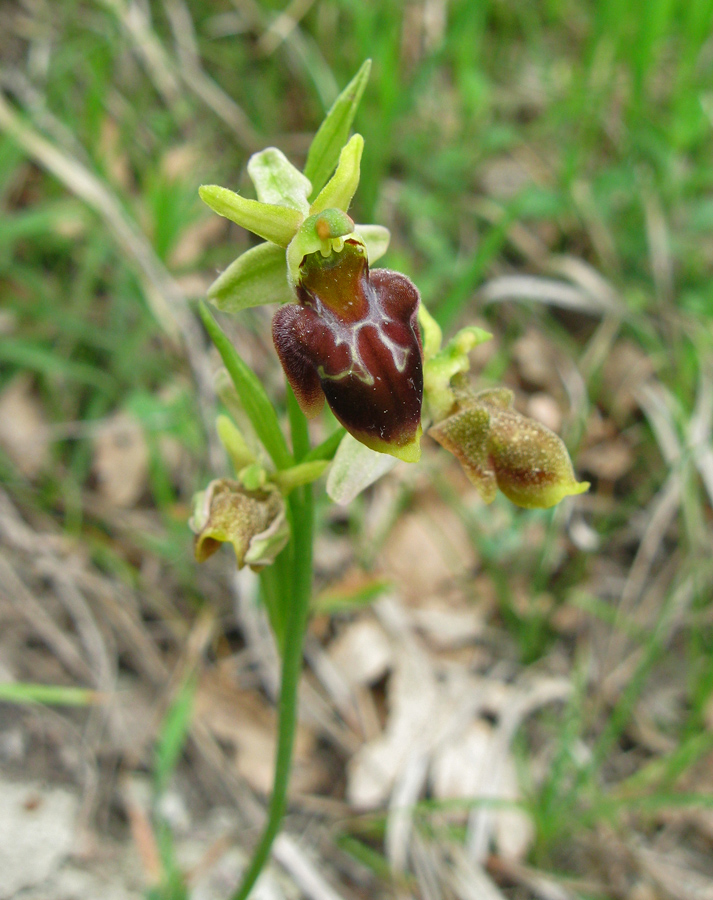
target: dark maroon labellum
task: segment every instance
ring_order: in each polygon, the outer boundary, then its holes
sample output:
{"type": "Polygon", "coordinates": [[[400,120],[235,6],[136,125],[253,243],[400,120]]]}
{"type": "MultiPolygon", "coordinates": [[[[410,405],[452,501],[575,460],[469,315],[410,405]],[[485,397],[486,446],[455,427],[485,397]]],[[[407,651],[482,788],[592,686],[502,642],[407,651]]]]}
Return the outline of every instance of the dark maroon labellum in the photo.
{"type": "Polygon", "coordinates": [[[422,352],[417,321],[419,292],[406,276],[384,269],[369,270],[364,247],[359,239],[346,238],[342,251],[331,250],[327,257],[318,252],[307,255],[302,262],[297,290],[299,303],[282,306],[273,319],[273,340],[289,382],[306,416],[317,415],[326,398],[336,417],[352,435],[369,448],[415,462],[420,456],[421,412],[423,389],[422,352]]]}

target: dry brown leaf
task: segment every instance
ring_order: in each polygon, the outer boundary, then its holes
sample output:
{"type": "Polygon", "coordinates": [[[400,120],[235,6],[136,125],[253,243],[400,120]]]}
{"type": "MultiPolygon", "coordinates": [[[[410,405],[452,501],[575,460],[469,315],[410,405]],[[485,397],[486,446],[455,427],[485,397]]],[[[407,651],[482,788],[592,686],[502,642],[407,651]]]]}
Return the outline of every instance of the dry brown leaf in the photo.
{"type": "Polygon", "coordinates": [[[99,153],[104,170],[112,184],[130,194],[135,186],[130,161],[126,149],[126,144],[115,119],[107,115],[101,123],[99,141],[99,153]]]}
{"type": "Polygon", "coordinates": [[[466,603],[449,603],[444,599],[434,596],[430,603],[413,611],[413,618],[419,630],[428,640],[430,645],[439,650],[454,649],[472,644],[483,632],[484,624],[482,610],[466,603]]]}
{"type": "Polygon", "coordinates": [[[0,395],[0,443],[22,474],[29,478],[35,478],[50,463],[49,438],[43,409],[32,388],[32,381],[30,376],[22,374],[12,379],[0,395]]]}
{"type": "Polygon", "coordinates": [[[531,328],[513,344],[512,354],[516,362],[522,379],[532,385],[545,389],[547,393],[558,395],[561,391],[561,381],[556,364],[556,356],[552,343],[540,332],[536,328],[531,328]]]}
{"type": "Polygon", "coordinates": [[[149,460],[149,451],[141,425],[134,417],[125,412],[118,412],[103,423],[94,438],[94,455],[93,466],[97,478],[99,491],[110,504],[118,507],[129,508],[135,505],[144,491],[147,483],[149,460]]]}
{"type": "MultiPolygon", "coordinates": [[[[514,803],[521,797],[514,762],[509,754],[504,757],[499,755],[493,728],[487,721],[476,719],[457,737],[441,748],[433,760],[431,771],[432,791],[437,799],[474,799],[480,797],[514,803]],[[493,780],[493,765],[497,761],[497,778],[493,780]]],[[[525,859],[534,839],[534,827],[532,821],[522,810],[515,807],[502,806],[492,809],[492,826],[497,850],[499,855],[510,860],[521,861],[525,859]]]]}
{"type": "Polygon", "coordinates": [[[386,542],[380,558],[384,574],[398,584],[401,595],[413,603],[430,602],[431,596],[474,570],[476,561],[474,548],[461,519],[446,504],[434,500],[422,505],[417,512],[400,516],[386,542]]]}
{"type": "Polygon", "coordinates": [[[404,761],[429,739],[435,728],[439,710],[439,698],[436,681],[427,657],[415,650],[399,653],[394,674],[389,681],[388,690],[389,717],[386,730],[382,735],[360,748],[348,765],[347,795],[350,805],[361,810],[378,808],[386,803],[404,761]]]}
{"type": "Polygon", "coordinates": [[[578,466],[593,474],[598,478],[605,481],[616,481],[628,472],[634,464],[634,453],[628,441],[623,436],[587,447],[578,457],[578,466]]]}
{"type": "MultiPolygon", "coordinates": [[[[495,843],[498,854],[505,859],[520,862],[525,860],[534,842],[535,832],[533,821],[524,810],[514,805],[498,809],[495,814],[495,843]]],[[[521,800],[521,796],[514,759],[508,754],[501,762],[500,780],[498,798],[514,804],[521,800]]]]}
{"type": "Polygon", "coordinates": [[[553,397],[549,394],[541,392],[537,392],[528,399],[525,411],[526,415],[542,423],[548,428],[556,433],[560,433],[563,418],[561,409],[553,397]]]}
{"type": "Polygon", "coordinates": [[[216,243],[225,233],[225,220],[215,215],[211,215],[194,223],[183,230],[179,239],[170,255],[169,263],[172,269],[185,269],[196,263],[208,247],[216,243]]]}
{"type": "Polygon", "coordinates": [[[330,645],[328,655],[350,685],[366,685],[375,683],[385,675],[391,666],[393,656],[390,644],[381,626],[371,618],[362,618],[347,625],[330,645]]]}
{"type": "MultiPolygon", "coordinates": [[[[258,692],[241,690],[220,672],[206,672],[201,679],[196,695],[195,713],[218,739],[234,749],[236,768],[254,790],[264,795],[270,794],[272,787],[276,734],[276,713],[258,692]]],[[[325,773],[315,754],[316,741],[312,732],[303,726],[298,726],[295,738],[294,767],[290,783],[292,791],[299,793],[310,792],[325,782],[325,773]]]]}
{"type": "Polygon", "coordinates": [[[621,341],[609,352],[603,367],[603,386],[609,398],[609,408],[612,414],[618,418],[628,416],[638,408],[637,391],[655,372],[651,357],[635,344],[627,341],[621,341]]]}

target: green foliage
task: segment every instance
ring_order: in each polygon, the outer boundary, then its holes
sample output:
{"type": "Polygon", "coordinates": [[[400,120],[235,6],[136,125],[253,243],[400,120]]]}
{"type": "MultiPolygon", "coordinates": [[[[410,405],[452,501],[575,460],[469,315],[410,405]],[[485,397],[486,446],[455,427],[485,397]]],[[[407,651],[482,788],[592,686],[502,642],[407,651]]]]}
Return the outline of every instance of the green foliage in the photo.
{"type": "Polygon", "coordinates": [[[198,679],[193,675],[184,682],[170,706],[163,720],[160,733],[155,746],[153,772],[156,793],[161,794],[167,786],[183,751],[191,722],[194,698],[198,679]]]}
{"type": "Polygon", "coordinates": [[[231,343],[224,334],[204,304],[200,303],[199,309],[202,320],[226,367],[246,412],[256,432],[278,469],[288,468],[293,461],[278,422],[275,410],[258,378],[245,364],[231,343]]]}

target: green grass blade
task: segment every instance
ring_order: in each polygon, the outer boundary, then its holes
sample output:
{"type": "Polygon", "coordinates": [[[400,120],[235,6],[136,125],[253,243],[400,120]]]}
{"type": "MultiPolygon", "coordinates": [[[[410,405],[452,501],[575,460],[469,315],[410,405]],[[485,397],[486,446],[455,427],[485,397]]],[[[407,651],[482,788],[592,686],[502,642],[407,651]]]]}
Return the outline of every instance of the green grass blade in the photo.
{"type": "Polygon", "coordinates": [[[367,59],[352,80],[342,92],[329,111],[316,134],[309,149],[304,173],[312,184],[312,197],[316,197],[326,183],[337,164],[341,150],[347,141],[348,135],[370,74],[371,60],[367,59]]]}
{"type": "Polygon", "coordinates": [[[162,724],[160,733],[155,747],[154,764],[154,775],[156,790],[160,793],[165,789],[184,748],[192,716],[194,699],[198,679],[193,675],[187,679],[169,708],[162,724]]]}
{"type": "Polygon", "coordinates": [[[52,378],[60,378],[72,382],[94,388],[105,393],[113,393],[116,386],[113,378],[101,369],[86,363],[63,358],[59,353],[40,343],[16,338],[0,341],[0,362],[14,364],[52,378]]]}
{"type": "Polygon", "coordinates": [[[261,383],[253,371],[246,365],[228,339],[204,303],[199,303],[200,315],[206,329],[218,351],[234,384],[242,404],[259,438],[278,469],[288,468],[294,463],[279,425],[276,413],[261,383]]]}
{"type": "Polygon", "coordinates": [[[102,693],[90,689],[33,683],[7,682],[9,683],[0,683],[0,701],[20,705],[37,703],[55,706],[87,706],[99,703],[102,699],[102,693]]]}

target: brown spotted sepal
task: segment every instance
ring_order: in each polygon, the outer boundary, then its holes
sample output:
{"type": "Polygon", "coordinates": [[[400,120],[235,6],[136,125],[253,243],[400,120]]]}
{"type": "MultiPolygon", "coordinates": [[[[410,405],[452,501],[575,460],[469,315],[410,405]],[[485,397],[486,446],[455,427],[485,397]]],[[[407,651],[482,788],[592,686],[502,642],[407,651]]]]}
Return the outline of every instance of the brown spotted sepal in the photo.
{"type": "Polygon", "coordinates": [[[417,322],[419,293],[407,277],[385,269],[369,270],[366,248],[356,232],[331,237],[328,210],[312,226],[321,239],[321,249],[306,253],[295,265],[295,289],[299,303],[282,306],[273,318],[273,338],[283,369],[303,411],[310,417],[320,412],[325,398],[336,417],[356,439],[370,448],[413,463],[420,459],[421,413],[423,390],[422,350],[417,322]]]}
{"type": "Polygon", "coordinates": [[[588,489],[589,483],[576,481],[570,457],[561,439],[543,425],[522,415],[512,408],[513,395],[511,391],[501,388],[472,393],[465,391],[455,391],[456,405],[451,414],[429,429],[429,435],[458,458],[466,474],[486,503],[492,502],[498,489],[516,505],[526,508],[550,508],[568,496],[582,493],[588,489]]]}

